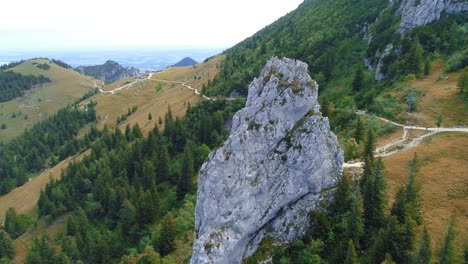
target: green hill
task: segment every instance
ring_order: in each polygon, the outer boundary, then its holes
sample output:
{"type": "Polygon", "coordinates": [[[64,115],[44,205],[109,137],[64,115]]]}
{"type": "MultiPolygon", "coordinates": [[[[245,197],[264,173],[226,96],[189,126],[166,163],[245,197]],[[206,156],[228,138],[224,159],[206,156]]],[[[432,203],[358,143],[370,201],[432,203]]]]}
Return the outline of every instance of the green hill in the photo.
{"type": "Polygon", "coordinates": [[[74,101],[80,98],[89,90],[101,83],[90,77],[82,75],[73,70],[62,67],[45,59],[36,59],[34,60],[28,60],[8,70],[25,75],[44,76],[50,79],[53,82],[44,84],[25,92],[21,97],[5,102],[0,103],[0,123],[5,125],[5,129],[0,129],[0,141],[7,142],[37,122],[57,112],[57,110],[74,101]],[[38,65],[48,65],[44,67],[38,65]]]}

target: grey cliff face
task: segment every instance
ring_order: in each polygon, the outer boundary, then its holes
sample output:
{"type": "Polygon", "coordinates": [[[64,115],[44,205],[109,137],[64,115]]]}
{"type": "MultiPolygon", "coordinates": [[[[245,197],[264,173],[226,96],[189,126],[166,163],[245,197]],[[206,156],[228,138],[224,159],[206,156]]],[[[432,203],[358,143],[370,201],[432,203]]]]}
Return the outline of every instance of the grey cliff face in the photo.
{"type": "Polygon", "coordinates": [[[265,236],[273,237],[278,242],[290,241],[304,234],[308,219],[307,213],[315,207],[324,191],[336,185],[336,180],[340,177],[343,157],[335,135],[331,132],[327,118],[321,115],[317,102],[318,86],[307,73],[307,65],[300,61],[273,58],[267,63],[260,76],[250,84],[246,107],[238,112],[234,117],[230,136],[223,146],[210,154],[208,159],[201,168],[198,180],[198,193],[195,216],[195,241],[191,263],[240,263],[242,259],[251,255],[265,236]]]}
{"type": "Polygon", "coordinates": [[[464,12],[468,12],[468,4],[466,1],[452,0],[404,0],[401,5],[398,11],[398,15],[401,15],[401,20],[400,24],[399,33],[404,34],[406,31],[419,26],[422,26],[437,20],[440,19],[441,13],[445,11],[446,12],[451,14],[455,14],[464,12]]]}

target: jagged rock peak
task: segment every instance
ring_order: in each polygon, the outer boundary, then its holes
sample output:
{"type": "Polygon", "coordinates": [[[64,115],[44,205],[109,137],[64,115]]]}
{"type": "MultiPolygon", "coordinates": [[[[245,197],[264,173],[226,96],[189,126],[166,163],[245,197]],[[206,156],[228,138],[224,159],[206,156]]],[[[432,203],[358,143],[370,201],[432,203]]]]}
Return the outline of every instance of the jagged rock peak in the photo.
{"type": "Polygon", "coordinates": [[[444,11],[450,14],[456,14],[466,12],[468,12],[468,4],[466,1],[454,0],[403,0],[398,11],[398,15],[401,15],[401,19],[400,26],[398,31],[402,34],[411,29],[416,27],[425,25],[439,19],[441,15],[444,11]]]}
{"type": "Polygon", "coordinates": [[[254,253],[258,245],[265,236],[273,237],[278,243],[291,241],[303,235],[308,224],[308,212],[313,209],[320,200],[324,191],[334,186],[341,173],[343,157],[335,135],[331,132],[327,118],[321,115],[317,102],[318,85],[308,76],[306,64],[297,60],[272,58],[266,65],[259,77],[250,84],[246,107],[234,115],[231,135],[223,146],[211,153],[201,169],[198,179],[198,192],[195,216],[195,241],[191,263],[240,263],[242,259],[254,253]]]}

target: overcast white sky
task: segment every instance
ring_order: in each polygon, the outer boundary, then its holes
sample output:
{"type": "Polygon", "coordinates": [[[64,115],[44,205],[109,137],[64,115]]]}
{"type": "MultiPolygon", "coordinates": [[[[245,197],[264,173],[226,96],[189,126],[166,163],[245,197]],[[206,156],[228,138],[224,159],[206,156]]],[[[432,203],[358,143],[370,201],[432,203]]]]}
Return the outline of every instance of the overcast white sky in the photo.
{"type": "Polygon", "coordinates": [[[275,20],[293,10],[300,4],[303,0],[129,0],[71,0],[10,0],[2,2],[2,7],[0,13],[0,49],[63,49],[89,47],[156,46],[190,46],[229,47],[241,41],[275,20]]]}

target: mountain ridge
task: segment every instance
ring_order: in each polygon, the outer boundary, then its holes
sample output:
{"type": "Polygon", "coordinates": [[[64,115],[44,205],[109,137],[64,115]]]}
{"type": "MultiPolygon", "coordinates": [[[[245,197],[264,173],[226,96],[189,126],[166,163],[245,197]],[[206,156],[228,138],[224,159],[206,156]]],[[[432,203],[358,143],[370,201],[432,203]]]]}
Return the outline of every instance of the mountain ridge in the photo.
{"type": "Polygon", "coordinates": [[[111,60],[107,60],[104,64],[100,65],[88,66],[80,66],[75,69],[82,74],[88,75],[100,80],[110,83],[126,78],[131,77],[135,77],[139,75],[139,70],[135,68],[131,67],[124,67],[118,63],[111,60]]]}

